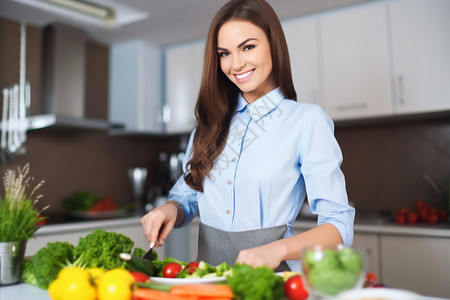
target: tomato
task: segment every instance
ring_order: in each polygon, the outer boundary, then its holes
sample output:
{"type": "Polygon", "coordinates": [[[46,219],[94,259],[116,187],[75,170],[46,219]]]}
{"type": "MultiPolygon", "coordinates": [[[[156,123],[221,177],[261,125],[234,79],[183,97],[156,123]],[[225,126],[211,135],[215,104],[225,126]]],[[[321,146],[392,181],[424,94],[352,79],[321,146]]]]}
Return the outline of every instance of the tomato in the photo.
{"type": "Polygon", "coordinates": [[[134,278],[136,282],[145,282],[149,280],[149,275],[148,277],[145,273],[136,271],[130,271],[131,274],[134,278]]]}
{"type": "Polygon", "coordinates": [[[418,200],[414,203],[414,207],[416,211],[418,211],[422,208],[428,208],[428,204],[424,201],[422,200],[418,200]]]}
{"type": "Polygon", "coordinates": [[[419,209],[418,213],[419,217],[419,221],[422,222],[427,222],[428,218],[428,208],[424,207],[423,207],[419,209]]]}
{"type": "Polygon", "coordinates": [[[176,278],[177,274],[179,274],[182,270],[182,266],[179,264],[175,262],[170,262],[164,266],[162,273],[163,273],[163,277],[168,278],[176,278]]]}
{"type": "Polygon", "coordinates": [[[406,221],[410,224],[415,224],[418,220],[418,214],[413,212],[408,212],[406,215],[406,221]]]}
{"type": "Polygon", "coordinates": [[[132,296],[132,285],[135,281],[134,277],[132,276],[130,272],[124,269],[120,268],[116,268],[107,271],[99,277],[97,288],[98,296],[98,300],[130,300],[132,296]]]}
{"type": "Polygon", "coordinates": [[[308,298],[309,294],[306,288],[300,275],[296,275],[291,277],[284,283],[284,293],[287,298],[291,300],[304,300],[308,298]]]}
{"type": "Polygon", "coordinates": [[[377,282],[378,278],[376,274],[374,273],[369,272],[367,273],[366,274],[365,280],[367,283],[374,284],[377,282]]]}
{"type": "Polygon", "coordinates": [[[430,213],[428,216],[428,220],[426,221],[430,224],[437,224],[439,220],[439,217],[437,213],[430,213]]]}
{"type": "Polygon", "coordinates": [[[449,215],[447,211],[445,210],[439,210],[438,212],[439,220],[441,221],[445,221],[447,220],[449,215]]]}
{"type": "Polygon", "coordinates": [[[189,274],[191,274],[195,272],[195,269],[196,271],[199,265],[199,262],[191,262],[185,267],[189,272],[189,274]]]}
{"type": "Polygon", "coordinates": [[[405,215],[403,214],[397,213],[395,217],[395,222],[398,224],[404,224],[406,220],[405,219],[405,215]]]}
{"type": "Polygon", "coordinates": [[[403,215],[405,215],[408,211],[409,213],[410,209],[406,207],[401,207],[398,211],[397,213],[403,215]]]}

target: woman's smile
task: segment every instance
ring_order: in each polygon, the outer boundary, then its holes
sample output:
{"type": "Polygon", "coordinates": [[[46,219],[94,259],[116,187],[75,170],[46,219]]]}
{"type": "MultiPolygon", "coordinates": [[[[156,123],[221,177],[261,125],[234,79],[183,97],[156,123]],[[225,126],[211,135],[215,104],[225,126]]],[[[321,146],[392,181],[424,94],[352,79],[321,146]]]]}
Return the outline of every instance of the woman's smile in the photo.
{"type": "Polygon", "coordinates": [[[247,71],[243,73],[237,74],[235,74],[235,76],[238,82],[244,82],[250,79],[255,69],[254,69],[247,71]]]}

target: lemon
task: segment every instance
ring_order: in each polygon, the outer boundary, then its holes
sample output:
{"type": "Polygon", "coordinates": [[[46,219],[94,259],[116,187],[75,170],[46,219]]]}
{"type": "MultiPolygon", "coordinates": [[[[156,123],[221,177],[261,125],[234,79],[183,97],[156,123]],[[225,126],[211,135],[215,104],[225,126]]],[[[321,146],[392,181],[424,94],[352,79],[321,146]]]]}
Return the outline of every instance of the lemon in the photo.
{"type": "Polygon", "coordinates": [[[97,290],[98,296],[98,300],[130,300],[132,293],[131,286],[135,280],[129,271],[120,268],[117,268],[107,271],[98,278],[97,290]]]}
{"type": "Polygon", "coordinates": [[[90,280],[90,275],[88,271],[80,268],[73,267],[62,269],[58,275],[57,279],[52,282],[49,287],[48,292],[51,299],[56,300],[95,300],[97,295],[95,286],[91,285],[90,280]]]}

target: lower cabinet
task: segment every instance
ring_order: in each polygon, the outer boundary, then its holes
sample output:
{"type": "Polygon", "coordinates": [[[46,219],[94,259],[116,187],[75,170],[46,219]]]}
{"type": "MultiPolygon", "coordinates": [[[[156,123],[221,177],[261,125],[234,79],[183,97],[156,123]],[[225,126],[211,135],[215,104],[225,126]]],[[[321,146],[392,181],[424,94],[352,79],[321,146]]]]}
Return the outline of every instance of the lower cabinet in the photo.
{"type": "Polygon", "coordinates": [[[390,287],[410,290],[428,296],[450,298],[450,239],[442,238],[420,237],[390,236],[381,236],[380,258],[382,258],[381,271],[383,283],[390,287]]]}
{"type": "Polygon", "coordinates": [[[366,271],[369,272],[374,273],[378,275],[380,281],[382,281],[381,274],[380,269],[381,271],[381,265],[380,267],[381,262],[379,250],[380,239],[380,235],[370,234],[360,234],[356,233],[354,236],[353,247],[360,248],[366,251],[367,262],[366,271]]]}

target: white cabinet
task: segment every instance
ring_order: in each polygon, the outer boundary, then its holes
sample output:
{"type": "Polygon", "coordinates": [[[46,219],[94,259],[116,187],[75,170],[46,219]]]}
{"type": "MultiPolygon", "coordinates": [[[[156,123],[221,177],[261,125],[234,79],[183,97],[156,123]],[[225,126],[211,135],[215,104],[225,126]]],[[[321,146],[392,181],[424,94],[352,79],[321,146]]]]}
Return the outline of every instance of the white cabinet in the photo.
{"type": "Polygon", "coordinates": [[[195,127],[195,106],[197,99],[200,86],[203,68],[204,52],[204,41],[200,41],[171,47],[166,49],[165,56],[166,69],[165,72],[165,99],[164,112],[163,116],[167,133],[189,132],[195,127]]]}
{"type": "Polygon", "coordinates": [[[382,264],[381,268],[383,283],[388,286],[410,290],[424,295],[437,297],[450,298],[450,287],[449,283],[450,273],[450,239],[423,237],[389,236],[381,236],[381,250],[382,264]]]}
{"type": "Polygon", "coordinates": [[[450,1],[446,0],[397,0],[389,3],[391,17],[393,58],[395,87],[396,111],[400,113],[409,113],[443,110],[450,110],[450,1]]]}
{"type": "Polygon", "coordinates": [[[317,17],[308,17],[304,18],[283,22],[283,28],[288,45],[293,81],[297,94],[297,101],[303,102],[319,104],[319,93],[320,89],[319,80],[319,60],[317,22],[317,17]]]}
{"type": "Polygon", "coordinates": [[[354,236],[353,247],[364,249],[367,256],[367,264],[366,271],[369,272],[374,273],[378,275],[380,281],[382,281],[380,270],[381,270],[380,266],[381,262],[379,258],[379,251],[380,237],[379,235],[371,234],[355,233],[354,236]]]}
{"type": "Polygon", "coordinates": [[[146,41],[133,41],[122,43],[111,46],[110,55],[109,102],[109,121],[125,124],[126,130],[131,131],[154,132],[158,133],[163,131],[162,114],[162,53],[159,48],[146,41]]]}
{"type": "Polygon", "coordinates": [[[391,84],[386,4],[362,4],[354,7],[325,14],[319,18],[320,23],[323,75],[323,106],[333,119],[357,118],[379,116],[392,114],[392,91],[391,84]]]}

